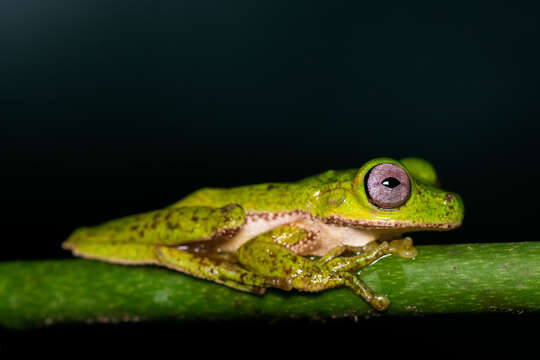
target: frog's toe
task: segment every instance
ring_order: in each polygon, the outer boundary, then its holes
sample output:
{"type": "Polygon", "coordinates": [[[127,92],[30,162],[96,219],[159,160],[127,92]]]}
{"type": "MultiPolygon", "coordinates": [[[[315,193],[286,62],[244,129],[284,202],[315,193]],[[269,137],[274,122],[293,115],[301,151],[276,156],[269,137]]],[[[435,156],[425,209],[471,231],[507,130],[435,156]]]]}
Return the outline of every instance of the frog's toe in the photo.
{"type": "Polygon", "coordinates": [[[406,238],[394,240],[390,242],[390,252],[399,256],[406,259],[411,259],[416,257],[418,253],[416,249],[413,245],[412,239],[410,237],[406,237],[406,238]]]}
{"type": "Polygon", "coordinates": [[[389,307],[390,303],[389,299],[386,296],[378,294],[372,299],[371,304],[374,309],[378,311],[383,311],[387,309],[389,307]]]}

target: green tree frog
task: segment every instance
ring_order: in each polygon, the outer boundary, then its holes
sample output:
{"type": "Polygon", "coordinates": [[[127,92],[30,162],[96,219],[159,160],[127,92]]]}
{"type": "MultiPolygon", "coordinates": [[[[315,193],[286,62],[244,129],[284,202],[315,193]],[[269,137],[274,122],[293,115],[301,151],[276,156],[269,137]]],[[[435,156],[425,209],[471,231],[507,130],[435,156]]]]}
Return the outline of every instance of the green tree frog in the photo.
{"type": "Polygon", "coordinates": [[[238,290],[261,294],[269,287],[315,292],[341,286],[346,286],[377,310],[385,310],[389,305],[388,298],[371,290],[358,276],[359,270],[384,256],[392,254],[406,258],[413,258],[418,254],[409,237],[403,237],[404,233],[423,230],[451,230],[461,225],[465,210],[461,199],[457,194],[439,189],[436,172],[428,162],[417,158],[406,158],[399,161],[389,158],[379,158],[368,161],[358,169],[329,171],[291,183],[269,183],[225,189],[215,188],[204,188],[163,209],[113,220],[93,227],[86,227],[75,230],[62,246],[81,257],[122,264],[155,264],[222,284],[238,290]]]}

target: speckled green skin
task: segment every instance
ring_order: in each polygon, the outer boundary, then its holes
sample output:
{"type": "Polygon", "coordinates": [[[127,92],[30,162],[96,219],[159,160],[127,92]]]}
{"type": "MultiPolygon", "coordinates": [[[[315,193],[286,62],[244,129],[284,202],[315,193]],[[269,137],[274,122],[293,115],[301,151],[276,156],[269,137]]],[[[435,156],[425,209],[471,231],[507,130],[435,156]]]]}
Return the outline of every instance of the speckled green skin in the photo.
{"type": "Polygon", "coordinates": [[[158,263],[155,251],[155,245],[175,245],[210,240],[233,231],[243,224],[245,219],[245,212],[239,205],[231,204],[218,208],[203,206],[172,207],[113,220],[94,227],[77,229],[63,245],[66,248],[73,250],[75,254],[90,258],[94,258],[127,264],[158,263]]]}
{"type": "Polygon", "coordinates": [[[233,255],[215,252],[213,247],[205,244],[227,241],[244,225],[247,216],[259,216],[264,220],[291,213],[299,214],[316,222],[360,229],[384,231],[386,235],[416,230],[444,230],[461,225],[464,211],[463,203],[458,195],[439,189],[436,173],[430,164],[421,159],[407,158],[400,162],[389,158],[379,158],[367,162],[359,169],[326,172],[294,183],[270,183],[226,189],[204,188],[164,209],[111,221],[95,227],[77,229],[63,245],[77,255],[121,264],[157,264],[230,286],[239,290],[262,294],[267,287],[276,287],[288,290],[294,288],[306,291],[318,291],[339,286],[347,286],[378,310],[386,309],[389,303],[385,296],[375,294],[354,274],[360,269],[387,254],[413,254],[404,257],[414,256],[410,239],[392,241],[360,249],[347,246],[338,246],[320,259],[313,261],[292,252],[286,246],[307,240],[310,234],[304,229],[287,225],[278,226],[243,243],[233,255]],[[411,183],[411,194],[408,200],[397,209],[380,209],[369,201],[364,188],[364,178],[370,169],[381,163],[391,163],[402,167],[408,173],[411,183]],[[353,256],[340,256],[350,252],[353,256]]]}

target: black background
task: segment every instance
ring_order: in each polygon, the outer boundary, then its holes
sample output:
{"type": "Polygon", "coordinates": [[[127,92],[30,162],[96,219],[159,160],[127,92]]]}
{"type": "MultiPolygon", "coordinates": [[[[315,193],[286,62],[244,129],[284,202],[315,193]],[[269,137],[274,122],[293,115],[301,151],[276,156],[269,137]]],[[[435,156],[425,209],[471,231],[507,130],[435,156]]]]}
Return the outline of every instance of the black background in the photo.
{"type": "MultiPolygon", "coordinates": [[[[204,186],[223,187],[273,181],[292,181],[329,169],[360,167],[368,158],[418,156],[431,161],[438,170],[443,187],[461,194],[466,204],[465,226],[451,233],[420,233],[413,238],[421,244],[536,240],[539,181],[537,150],[540,107],[540,68],[538,6],[519,2],[407,2],[217,1],[58,1],[9,1],[0,5],[0,170],[2,185],[2,245],[0,260],[70,258],[70,254],[60,249],[61,242],[78,226],[95,224],[112,218],[163,207],[204,186]]],[[[420,321],[394,320],[368,327],[455,329],[478,321],[452,318],[420,321]]],[[[48,330],[23,336],[49,338],[78,332],[116,334],[118,327],[98,327],[48,330]]],[[[139,334],[146,326],[121,327],[122,333],[139,334]]],[[[329,327],[296,324],[297,328],[320,332],[329,327]]],[[[359,331],[357,326],[340,323],[329,328],[359,331]]],[[[186,336],[194,327],[171,329],[186,336]]],[[[202,334],[211,326],[196,325],[202,334]]],[[[218,331],[243,324],[221,325],[218,331]]],[[[262,332],[266,325],[250,324],[262,332]]],[[[488,318],[489,325],[502,319],[488,318]]]]}

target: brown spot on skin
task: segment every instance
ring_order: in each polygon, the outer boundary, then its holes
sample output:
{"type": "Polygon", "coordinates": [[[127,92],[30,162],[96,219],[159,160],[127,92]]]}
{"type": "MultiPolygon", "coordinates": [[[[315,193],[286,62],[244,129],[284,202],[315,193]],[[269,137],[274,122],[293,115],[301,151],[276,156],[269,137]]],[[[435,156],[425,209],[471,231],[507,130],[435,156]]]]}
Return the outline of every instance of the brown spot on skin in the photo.
{"type": "Polygon", "coordinates": [[[144,236],[144,230],[141,230],[139,233],[140,237],[143,238],[144,236]]]}
{"type": "Polygon", "coordinates": [[[445,201],[450,202],[452,199],[452,194],[448,193],[447,193],[445,197],[445,201]]]}
{"type": "Polygon", "coordinates": [[[234,210],[234,209],[236,206],[235,204],[232,204],[225,206],[221,208],[220,209],[221,213],[224,213],[234,210]]]}
{"type": "Polygon", "coordinates": [[[455,208],[453,207],[455,206],[451,205],[448,207],[452,210],[455,208]]]}
{"type": "Polygon", "coordinates": [[[420,195],[423,193],[419,190],[417,190],[417,194],[420,195]]]}
{"type": "Polygon", "coordinates": [[[137,225],[133,225],[130,227],[131,228],[129,229],[134,231],[138,229],[138,226],[137,225]]]}
{"type": "Polygon", "coordinates": [[[273,185],[268,185],[267,190],[271,190],[276,187],[273,185]]]}
{"type": "Polygon", "coordinates": [[[240,227],[235,227],[237,228],[221,229],[217,230],[211,237],[212,240],[219,240],[219,241],[232,238],[239,231],[240,227]]]}
{"type": "Polygon", "coordinates": [[[191,218],[193,219],[192,220],[195,222],[196,222],[200,219],[199,218],[195,216],[191,218]]]}
{"type": "Polygon", "coordinates": [[[167,227],[170,229],[175,229],[179,227],[179,225],[178,224],[174,224],[170,222],[167,222],[167,227]]]}

